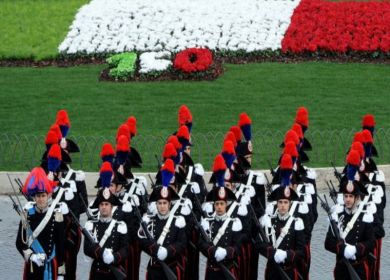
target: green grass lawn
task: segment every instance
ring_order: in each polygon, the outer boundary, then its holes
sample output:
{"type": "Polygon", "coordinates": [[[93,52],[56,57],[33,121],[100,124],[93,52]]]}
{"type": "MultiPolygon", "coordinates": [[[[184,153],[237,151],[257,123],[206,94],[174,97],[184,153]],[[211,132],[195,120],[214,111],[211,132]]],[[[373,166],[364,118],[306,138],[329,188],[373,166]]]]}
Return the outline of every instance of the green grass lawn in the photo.
{"type": "Polygon", "coordinates": [[[32,58],[36,60],[52,58],[58,55],[57,47],[65,37],[77,11],[82,5],[89,2],[88,0],[69,0],[65,1],[57,0],[20,0],[16,1],[12,0],[2,0],[0,3],[0,16],[1,20],[0,29],[0,59],[11,58],[32,58]]]}
{"type": "MultiPolygon", "coordinates": [[[[239,113],[246,111],[253,120],[254,141],[257,148],[255,167],[266,168],[265,159],[275,160],[279,152],[277,147],[282,139],[282,134],[292,125],[296,108],[302,105],[308,106],[310,113],[310,126],[307,137],[312,138],[314,149],[310,166],[327,166],[333,157],[341,164],[353,131],[359,129],[362,115],[370,112],[376,115],[378,127],[390,128],[388,114],[390,107],[388,92],[390,81],[390,70],[389,65],[320,63],[309,62],[297,64],[284,64],[272,63],[237,65],[226,65],[226,72],[218,80],[211,82],[180,82],[116,83],[98,82],[98,74],[105,66],[83,66],[67,68],[0,68],[0,131],[9,135],[31,135],[39,138],[26,138],[17,145],[15,139],[7,140],[2,135],[0,143],[0,169],[26,169],[25,165],[19,163],[24,157],[29,165],[35,164],[31,159],[37,160],[43,148],[43,138],[37,137],[45,135],[58,110],[64,108],[68,110],[72,124],[70,136],[76,137],[81,144],[84,154],[75,158],[76,163],[83,162],[82,168],[96,170],[100,145],[106,139],[113,140],[118,126],[131,114],[137,117],[139,134],[134,144],[145,158],[145,170],[153,170],[155,165],[154,154],[161,154],[163,139],[175,130],[177,125],[177,109],[182,104],[187,104],[193,113],[194,119],[193,131],[195,160],[200,161],[209,169],[213,158],[220,148],[223,135],[237,121],[239,113]],[[343,130],[342,136],[330,132],[343,130]]],[[[387,151],[387,129],[377,139],[381,156],[380,162],[390,162],[387,151]]]]}

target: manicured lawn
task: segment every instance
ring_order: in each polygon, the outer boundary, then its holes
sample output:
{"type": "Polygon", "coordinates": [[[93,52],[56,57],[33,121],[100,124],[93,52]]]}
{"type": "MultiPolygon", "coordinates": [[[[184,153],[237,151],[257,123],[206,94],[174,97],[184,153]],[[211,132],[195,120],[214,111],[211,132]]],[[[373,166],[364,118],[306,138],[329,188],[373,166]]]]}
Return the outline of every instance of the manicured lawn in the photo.
{"type": "MultiPolygon", "coordinates": [[[[44,147],[42,141],[59,108],[68,109],[72,124],[70,136],[77,137],[84,153],[74,160],[78,163],[82,160],[84,169],[96,170],[100,146],[104,139],[113,140],[118,125],[131,115],[137,116],[139,135],[133,143],[144,157],[145,169],[155,170],[154,154],[161,154],[163,139],[177,129],[177,109],[182,104],[187,104],[192,111],[194,118],[193,134],[194,140],[194,159],[200,161],[209,169],[213,158],[220,148],[223,136],[230,126],[236,123],[240,112],[246,111],[253,119],[254,142],[257,149],[255,167],[266,168],[265,159],[269,158],[274,162],[279,152],[277,146],[281,141],[282,135],[292,124],[297,106],[305,105],[310,110],[310,125],[308,136],[313,141],[312,166],[328,166],[330,158],[335,157],[338,163],[342,164],[345,150],[350,140],[350,133],[360,128],[361,115],[372,112],[376,116],[378,127],[389,128],[389,111],[388,86],[390,82],[390,69],[387,65],[320,63],[287,64],[270,63],[239,65],[226,65],[226,73],[214,82],[162,82],[140,83],[110,83],[98,81],[98,74],[105,66],[85,66],[66,68],[0,68],[0,125],[2,132],[8,134],[42,136],[42,138],[28,138],[17,146],[14,138],[12,146],[2,135],[0,145],[0,169],[26,169],[20,162],[25,158],[32,166],[44,147]],[[346,129],[342,137],[329,133],[346,129]]],[[[388,137],[384,134],[378,141],[381,157],[380,162],[390,162],[385,143],[388,137]]]]}
{"type": "Polygon", "coordinates": [[[0,59],[8,58],[32,58],[36,60],[51,58],[55,57],[58,53],[57,48],[66,35],[76,13],[79,8],[84,4],[90,2],[87,0],[69,0],[65,1],[57,0],[20,0],[16,1],[10,0],[2,0],[0,3],[0,16],[1,20],[0,29],[0,59]]]}

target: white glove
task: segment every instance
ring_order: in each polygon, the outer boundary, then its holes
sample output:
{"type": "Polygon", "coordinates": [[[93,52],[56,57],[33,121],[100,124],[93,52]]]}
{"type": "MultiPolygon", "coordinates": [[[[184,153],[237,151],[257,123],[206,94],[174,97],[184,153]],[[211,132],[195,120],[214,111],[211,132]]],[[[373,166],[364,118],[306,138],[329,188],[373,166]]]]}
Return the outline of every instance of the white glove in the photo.
{"type": "Polygon", "coordinates": [[[162,246],[160,246],[157,253],[157,258],[162,261],[163,261],[167,258],[168,252],[166,248],[162,246]]]}
{"type": "Polygon", "coordinates": [[[215,253],[215,258],[217,262],[220,262],[221,261],[226,257],[227,253],[226,249],[219,247],[218,247],[215,253]]]}
{"type": "Polygon", "coordinates": [[[275,254],[274,257],[275,262],[279,264],[280,263],[284,263],[284,262],[287,257],[287,252],[283,250],[277,249],[275,254]]]}
{"type": "Polygon", "coordinates": [[[46,255],[44,254],[31,254],[30,259],[33,262],[39,267],[40,267],[44,265],[45,258],[46,260],[46,255]]]}
{"type": "Polygon", "coordinates": [[[352,260],[356,260],[356,255],[355,257],[356,251],[356,246],[354,246],[347,244],[344,251],[344,257],[347,259],[352,260]]]}
{"type": "Polygon", "coordinates": [[[64,276],[62,275],[58,275],[57,280],[64,280],[64,276]]]}
{"type": "Polygon", "coordinates": [[[109,249],[105,248],[103,254],[103,260],[105,264],[109,264],[113,263],[114,259],[113,252],[112,254],[112,249],[109,249]]]}

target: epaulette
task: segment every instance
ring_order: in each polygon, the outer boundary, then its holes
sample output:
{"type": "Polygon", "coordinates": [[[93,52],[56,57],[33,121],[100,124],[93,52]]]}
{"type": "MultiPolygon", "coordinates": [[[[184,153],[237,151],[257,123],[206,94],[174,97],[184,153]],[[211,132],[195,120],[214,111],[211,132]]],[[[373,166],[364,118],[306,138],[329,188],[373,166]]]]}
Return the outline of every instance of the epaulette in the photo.
{"type": "Polygon", "coordinates": [[[86,222],[84,227],[86,227],[84,228],[90,232],[92,232],[94,227],[94,221],[90,221],[90,220],[86,222]]]}
{"type": "Polygon", "coordinates": [[[305,202],[299,202],[298,211],[299,213],[303,214],[307,214],[309,212],[309,208],[307,203],[305,202]]]}
{"type": "Polygon", "coordinates": [[[385,176],[383,172],[384,171],[378,170],[376,173],[376,181],[380,182],[382,182],[380,183],[385,182],[385,176]]]}
{"type": "Polygon", "coordinates": [[[232,227],[232,230],[236,232],[241,231],[242,229],[242,224],[240,219],[239,218],[235,218],[231,220],[233,221],[232,227]]]}
{"type": "Polygon", "coordinates": [[[305,193],[307,194],[314,195],[315,193],[315,189],[313,184],[311,183],[305,183],[305,193]]]}
{"type": "Polygon", "coordinates": [[[76,174],[75,179],[75,180],[81,182],[79,181],[84,181],[86,176],[85,177],[85,172],[81,170],[75,171],[76,174]]]}
{"type": "Polygon", "coordinates": [[[24,205],[23,210],[27,212],[37,204],[33,201],[29,201],[24,205]]]}
{"type": "Polygon", "coordinates": [[[300,218],[295,218],[295,222],[294,227],[295,230],[300,231],[304,229],[304,224],[302,219],[300,218]]]}
{"type": "Polygon", "coordinates": [[[315,180],[317,177],[316,171],[315,170],[311,168],[307,168],[306,171],[306,177],[309,179],[315,180]]]}
{"type": "Polygon", "coordinates": [[[191,182],[191,192],[195,194],[199,194],[200,192],[200,188],[198,183],[196,182],[191,182]]]}
{"type": "Polygon", "coordinates": [[[266,185],[266,179],[264,174],[260,172],[256,172],[255,174],[254,172],[255,182],[258,185],[266,185]]]}
{"type": "Polygon", "coordinates": [[[148,206],[148,212],[152,214],[153,215],[155,215],[157,213],[157,209],[156,202],[152,201],[154,202],[150,202],[148,206]]]}
{"type": "Polygon", "coordinates": [[[148,182],[146,178],[144,177],[146,176],[135,176],[135,179],[138,179],[138,184],[139,184],[145,188],[145,190],[148,186],[148,182]]]}
{"type": "Polygon", "coordinates": [[[185,198],[183,203],[179,202],[175,202],[177,203],[181,203],[181,207],[180,212],[181,214],[187,216],[191,213],[191,209],[193,208],[192,205],[192,201],[187,198],[185,198]]]}
{"type": "Polygon", "coordinates": [[[197,163],[195,164],[194,165],[194,172],[198,175],[203,177],[204,175],[204,169],[202,165],[203,164],[197,163]]]}
{"type": "Polygon", "coordinates": [[[214,211],[213,206],[214,205],[210,202],[204,202],[202,205],[202,210],[206,213],[212,213],[214,211]]]}
{"type": "Polygon", "coordinates": [[[243,203],[242,202],[238,208],[237,213],[239,216],[243,216],[243,217],[247,215],[248,214],[248,210],[246,204],[243,203]]]}
{"type": "Polygon", "coordinates": [[[259,220],[259,221],[261,225],[261,226],[269,228],[273,227],[272,226],[271,217],[267,214],[263,215],[259,220]]]}
{"type": "Polygon", "coordinates": [[[127,201],[123,203],[122,207],[122,211],[126,213],[131,213],[132,211],[132,206],[130,202],[128,201],[127,201]]]}
{"type": "Polygon", "coordinates": [[[69,209],[67,204],[65,202],[61,202],[57,204],[55,210],[56,211],[60,212],[64,215],[67,215],[69,213],[69,209]]]}
{"type": "Polygon", "coordinates": [[[123,221],[119,221],[115,222],[117,223],[117,231],[122,234],[127,234],[127,226],[125,222],[123,221]]]}
{"type": "MultiPolygon", "coordinates": [[[[74,197],[74,193],[71,186],[70,185],[70,187],[64,189],[64,197],[66,201],[69,201],[73,199],[74,197]]],[[[72,183],[75,184],[75,182],[69,182],[70,184],[71,185],[72,183]]]]}
{"type": "Polygon", "coordinates": [[[175,226],[179,228],[184,228],[186,226],[186,222],[183,216],[175,216],[175,226]]]}
{"type": "Polygon", "coordinates": [[[366,205],[366,211],[371,212],[369,213],[375,214],[377,212],[377,208],[375,203],[373,202],[368,202],[366,205]]]}
{"type": "Polygon", "coordinates": [[[363,222],[368,223],[372,223],[374,220],[373,214],[368,211],[365,213],[364,214],[362,220],[363,222]]]}

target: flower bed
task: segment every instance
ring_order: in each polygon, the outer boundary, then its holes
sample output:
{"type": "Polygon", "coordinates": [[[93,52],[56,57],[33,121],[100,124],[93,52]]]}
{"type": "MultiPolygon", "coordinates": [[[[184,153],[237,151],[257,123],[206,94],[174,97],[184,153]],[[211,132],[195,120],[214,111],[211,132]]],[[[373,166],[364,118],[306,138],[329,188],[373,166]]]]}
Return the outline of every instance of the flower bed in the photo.
{"type": "Polygon", "coordinates": [[[264,50],[277,50],[281,48],[281,42],[290,22],[291,15],[301,0],[212,0],[166,0],[94,0],[80,9],[65,39],[58,48],[60,52],[67,55],[79,54],[119,53],[127,51],[169,51],[175,53],[188,48],[197,47],[205,47],[214,51],[221,51],[225,50],[234,51],[242,50],[248,52],[264,50]]]}
{"type": "Polygon", "coordinates": [[[137,81],[160,80],[211,80],[215,79],[222,74],[223,70],[220,60],[215,60],[210,50],[203,48],[190,48],[175,54],[166,52],[144,52],[139,55],[133,52],[113,55],[107,59],[109,67],[101,72],[100,79],[106,81],[137,81]],[[133,63],[129,63],[129,54],[133,63]]]}
{"type": "Polygon", "coordinates": [[[282,42],[282,52],[303,53],[327,52],[334,53],[348,53],[358,52],[369,55],[376,56],[390,53],[390,3],[368,2],[345,2],[341,3],[327,2],[319,0],[303,0],[293,14],[292,21],[282,42]]]}

